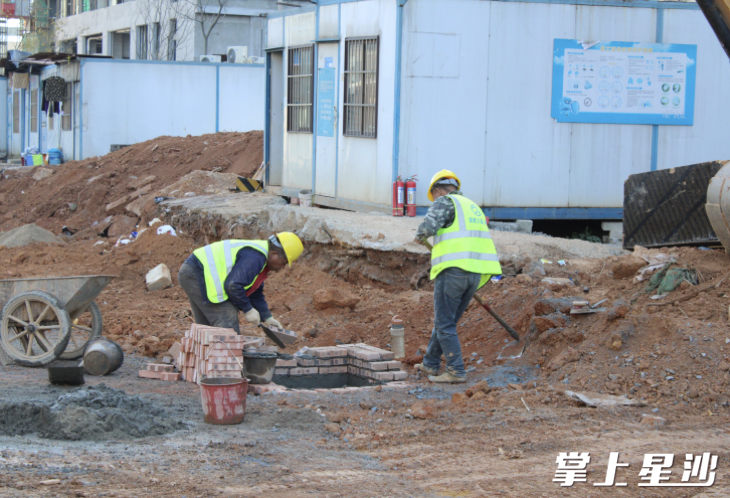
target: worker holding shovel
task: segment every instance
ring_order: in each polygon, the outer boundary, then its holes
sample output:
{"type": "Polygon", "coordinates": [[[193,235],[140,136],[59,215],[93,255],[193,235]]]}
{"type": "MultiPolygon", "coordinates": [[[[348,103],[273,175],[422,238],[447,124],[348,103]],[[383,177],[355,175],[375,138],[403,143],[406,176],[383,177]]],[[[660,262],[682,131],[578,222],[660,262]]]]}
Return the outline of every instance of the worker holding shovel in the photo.
{"type": "Polygon", "coordinates": [[[434,328],[423,362],[415,365],[415,369],[429,375],[428,379],[433,382],[444,383],[466,383],[466,375],[456,326],[476,291],[489,280],[491,276],[501,274],[501,268],[495,247],[489,232],[485,215],[478,205],[465,197],[460,190],[461,183],[457,175],[447,169],[433,175],[427,196],[433,203],[417,230],[415,242],[430,247],[426,238],[434,236],[431,260],[431,280],[435,279],[434,290],[434,328]],[[442,354],[446,360],[446,371],[439,375],[442,354]]]}
{"type": "Polygon", "coordinates": [[[207,245],[198,249],[183,263],[178,274],[178,282],[187,295],[197,324],[233,329],[240,334],[238,316],[239,310],[244,313],[247,322],[257,326],[261,322],[283,329],[280,323],[273,318],[264,296],[264,282],[270,272],[280,270],[297,259],[303,251],[303,245],[298,236],[290,232],[283,232],[272,236],[267,240],[226,240],[207,245]]]}

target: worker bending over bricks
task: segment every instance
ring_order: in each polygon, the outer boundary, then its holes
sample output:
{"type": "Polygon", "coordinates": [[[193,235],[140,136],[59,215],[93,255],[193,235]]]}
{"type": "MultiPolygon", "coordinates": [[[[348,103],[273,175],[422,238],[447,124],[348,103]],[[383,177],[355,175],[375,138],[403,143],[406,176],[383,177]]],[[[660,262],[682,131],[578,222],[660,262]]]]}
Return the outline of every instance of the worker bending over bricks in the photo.
{"type": "Polygon", "coordinates": [[[240,334],[238,312],[243,311],[247,322],[257,326],[262,320],[265,324],[283,328],[279,322],[273,318],[264,295],[264,284],[269,272],[278,271],[295,261],[303,251],[303,245],[298,236],[290,232],[282,232],[272,236],[267,240],[226,240],[207,245],[198,249],[183,263],[178,274],[179,283],[187,295],[197,324],[232,329],[240,334]]]}
{"type": "Polygon", "coordinates": [[[433,203],[417,230],[415,242],[422,244],[429,237],[433,236],[430,279],[434,280],[434,327],[423,363],[415,364],[415,369],[429,375],[428,379],[433,382],[446,383],[462,383],[467,381],[457,329],[457,324],[476,291],[494,275],[501,275],[501,268],[497,253],[489,232],[486,217],[478,205],[465,197],[460,190],[461,183],[457,175],[447,169],[433,175],[427,196],[433,203]],[[446,360],[446,371],[439,375],[442,354],[446,360]]]}

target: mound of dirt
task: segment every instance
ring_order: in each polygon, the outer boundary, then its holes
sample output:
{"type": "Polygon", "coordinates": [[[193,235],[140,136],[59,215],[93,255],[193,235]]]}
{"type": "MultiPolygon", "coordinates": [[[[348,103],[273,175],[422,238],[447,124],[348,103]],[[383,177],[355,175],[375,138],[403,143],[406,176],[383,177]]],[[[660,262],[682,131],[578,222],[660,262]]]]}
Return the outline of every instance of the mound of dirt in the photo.
{"type": "Polygon", "coordinates": [[[237,175],[228,173],[222,173],[197,170],[186,175],[176,182],[160,190],[158,195],[173,198],[182,198],[186,196],[199,195],[209,195],[213,194],[230,193],[229,188],[236,186],[237,175]]]}
{"type": "Polygon", "coordinates": [[[0,246],[11,247],[19,247],[28,245],[37,242],[51,244],[63,244],[64,242],[51,232],[40,227],[34,224],[28,224],[16,228],[4,233],[0,234],[0,246]]]}
{"type": "Polygon", "coordinates": [[[102,384],[98,386],[78,388],[60,396],[52,406],[27,403],[12,403],[0,404],[0,435],[22,435],[32,433],[38,433],[40,437],[62,440],[88,440],[97,441],[133,439],[156,435],[162,435],[185,428],[184,424],[169,417],[164,409],[158,407],[137,397],[130,397],[124,391],[113,389],[102,384]]]}
{"type": "Polygon", "coordinates": [[[108,216],[139,211],[140,206],[127,207],[135,201],[142,205],[160,190],[195,170],[218,171],[232,175],[251,176],[261,164],[263,155],[263,132],[256,131],[245,133],[221,133],[190,137],[161,137],[124,148],[104,156],[69,162],[56,168],[52,176],[38,180],[33,180],[34,169],[26,168],[5,171],[0,180],[0,230],[6,230],[31,222],[59,234],[64,224],[73,230],[93,230],[83,236],[93,236],[109,224],[108,216]]]}

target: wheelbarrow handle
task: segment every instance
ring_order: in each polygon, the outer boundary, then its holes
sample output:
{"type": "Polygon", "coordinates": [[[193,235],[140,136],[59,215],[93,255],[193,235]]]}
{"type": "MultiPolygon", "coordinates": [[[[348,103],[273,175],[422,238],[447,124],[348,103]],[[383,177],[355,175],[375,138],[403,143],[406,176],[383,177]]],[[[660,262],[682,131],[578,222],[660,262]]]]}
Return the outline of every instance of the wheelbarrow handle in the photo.
{"type": "MultiPolygon", "coordinates": [[[[473,297],[479,304],[497,320],[510,335],[514,340],[519,341],[520,339],[519,334],[508,324],[494,311],[491,308],[487,303],[482,300],[482,298],[475,293],[473,297]]],[[[423,240],[422,243],[427,249],[432,250],[433,248],[427,240],[423,240]]]]}

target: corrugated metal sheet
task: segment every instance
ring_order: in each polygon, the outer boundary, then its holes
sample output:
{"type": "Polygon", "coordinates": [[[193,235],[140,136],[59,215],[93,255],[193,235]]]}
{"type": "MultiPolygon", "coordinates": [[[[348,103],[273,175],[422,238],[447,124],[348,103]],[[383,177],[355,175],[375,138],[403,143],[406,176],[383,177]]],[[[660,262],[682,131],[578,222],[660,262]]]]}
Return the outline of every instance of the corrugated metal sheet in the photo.
{"type": "MultiPolygon", "coordinates": [[[[342,3],[341,10],[342,39],[367,36],[379,36],[378,115],[377,139],[346,137],[342,136],[342,121],[338,122],[339,145],[337,197],[359,201],[385,205],[389,204],[391,199],[394,96],[395,74],[396,2],[389,0],[371,0],[366,2],[342,3]]],[[[344,43],[340,42],[340,64],[344,65],[344,43]]],[[[344,87],[341,87],[339,109],[343,108],[344,87]]]]}
{"type": "Polygon", "coordinates": [[[267,48],[276,48],[284,46],[283,33],[284,19],[285,18],[281,17],[268,20],[267,25],[267,48]]]}
{"type": "Polygon", "coordinates": [[[730,159],[730,139],[728,135],[728,121],[730,114],[730,64],[715,35],[701,11],[669,11],[664,13],[664,42],[698,44],[695,110],[694,126],[665,126],[659,128],[659,143],[658,168],[662,169],[709,161],[730,159]]]}
{"type": "MultiPolygon", "coordinates": [[[[573,124],[569,124],[571,129],[570,180],[569,185],[568,206],[591,207],[620,206],[623,202],[623,183],[629,175],[650,170],[651,161],[651,143],[652,127],[647,125],[573,124]]],[[[615,7],[576,6],[576,25],[575,38],[588,41],[613,40],[654,43],[655,39],[656,10],[651,9],[615,7]]]]}
{"type": "Polygon", "coordinates": [[[329,6],[324,6],[320,7],[319,33],[318,38],[320,39],[337,38],[339,35],[338,31],[339,27],[339,5],[331,5],[329,6]]]}
{"type": "Polygon", "coordinates": [[[309,44],[315,39],[316,29],[316,12],[309,12],[302,14],[285,17],[285,27],[286,31],[285,42],[288,47],[309,44]]]}
{"type": "MultiPolygon", "coordinates": [[[[622,207],[623,182],[629,175],[648,171],[652,161],[652,126],[556,123],[550,116],[553,42],[555,38],[655,42],[657,10],[644,8],[468,0],[410,0],[404,7],[399,173],[405,176],[417,173],[424,184],[437,169],[452,168],[463,177],[466,194],[484,206],[534,207],[622,207]]],[[[342,137],[339,128],[338,197],[370,203],[389,204],[392,155],[396,3],[388,0],[369,0],[341,3],[341,38],[380,35],[378,140],[342,137]]],[[[699,45],[695,127],[659,127],[659,168],[665,168],[730,157],[730,144],[723,126],[730,111],[730,92],[725,91],[730,78],[730,65],[700,10],[664,10],[664,41],[699,45]]],[[[313,29],[313,21],[300,15],[287,18],[287,43],[291,45],[313,29]]],[[[335,6],[320,7],[320,38],[331,38],[335,6]]],[[[287,154],[301,169],[306,151],[288,150],[287,154]]],[[[428,206],[424,188],[418,188],[418,205],[428,206]]],[[[344,43],[340,43],[340,57],[344,61],[344,43]]]]}
{"type": "Polygon", "coordinates": [[[400,172],[406,177],[417,173],[422,187],[417,189],[417,204],[428,205],[425,185],[434,173],[445,168],[455,169],[463,180],[465,193],[477,202],[481,202],[485,175],[484,168],[486,93],[489,33],[483,27],[489,24],[490,2],[458,1],[448,2],[408,2],[405,11],[403,29],[403,52],[404,74],[402,84],[400,172]]]}
{"type": "Polygon", "coordinates": [[[571,146],[571,128],[557,123],[550,116],[550,99],[552,83],[552,39],[557,38],[574,38],[575,32],[576,9],[574,5],[491,2],[489,62],[489,79],[486,87],[488,102],[486,121],[486,179],[484,183],[483,205],[549,207],[566,206],[569,192],[569,169],[571,146]]]}

